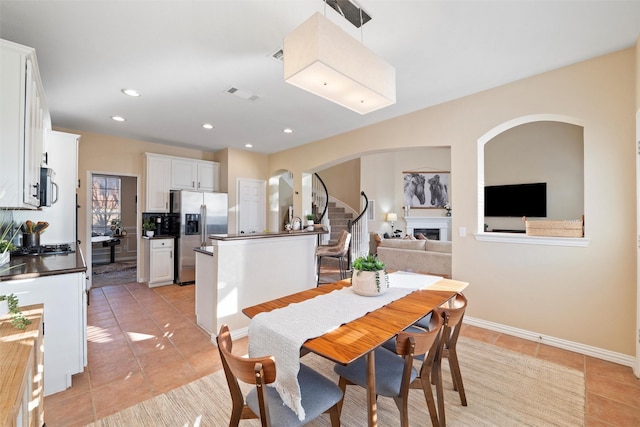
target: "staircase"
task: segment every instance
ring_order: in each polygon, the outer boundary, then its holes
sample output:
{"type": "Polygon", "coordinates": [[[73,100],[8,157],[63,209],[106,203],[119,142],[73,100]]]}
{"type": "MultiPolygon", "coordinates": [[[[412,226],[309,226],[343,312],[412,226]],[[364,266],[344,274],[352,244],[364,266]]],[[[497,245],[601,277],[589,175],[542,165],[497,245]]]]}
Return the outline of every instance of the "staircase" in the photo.
{"type": "Polygon", "coordinates": [[[328,202],[328,216],[331,226],[331,230],[329,242],[330,245],[336,244],[338,240],[339,235],[342,230],[347,230],[348,222],[350,220],[352,221],[354,217],[352,213],[347,213],[343,207],[337,207],[335,202],[328,202]]]}

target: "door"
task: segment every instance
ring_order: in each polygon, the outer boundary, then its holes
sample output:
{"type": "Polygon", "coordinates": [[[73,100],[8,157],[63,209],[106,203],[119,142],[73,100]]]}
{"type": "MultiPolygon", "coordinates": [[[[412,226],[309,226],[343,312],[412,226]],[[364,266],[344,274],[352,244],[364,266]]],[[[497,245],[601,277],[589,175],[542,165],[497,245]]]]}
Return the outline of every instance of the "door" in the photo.
{"type": "Polygon", "coordinates": [[[266,181],[262,180],[238,179],[238,233],[262,233],[266,228],[266,181]]]}

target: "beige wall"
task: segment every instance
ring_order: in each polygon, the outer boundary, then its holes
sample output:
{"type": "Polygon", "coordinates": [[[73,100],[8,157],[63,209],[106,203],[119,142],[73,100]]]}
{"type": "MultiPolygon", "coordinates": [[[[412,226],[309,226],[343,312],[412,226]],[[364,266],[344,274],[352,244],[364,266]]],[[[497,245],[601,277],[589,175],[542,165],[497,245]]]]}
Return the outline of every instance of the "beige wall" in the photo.
{"type": "Polygon", "coordinates": [[[447,145],[451,147],[451,198],[453,206],[453,278],[471,282],[467,292],[470,301],[468,316],[629,355],[635,354],[636,293],[635,120],[636,47],[621,51],[539,75],[331,138],[271,155],[269,159],[270,171],[289,168],[297,178],[302,172],[320,170],[330,165],[371,153],[392,149],[447,145]],[[544,113],[568,116],[584,125],[584,153],[586,234],[592,240],[587,248],[480,242],[474,238],[478,223],[478,139],[503,123],[525,116],[544,113]],[[458,237],[459,227],[466,227],[467,237],[458,237]]]}
{"type": "Polygon", "coordinates": [[[360,179],[360,159],[355,159],[339,164],[318,172],[318,174],[325,184],[329,195],[339,200],[347,205],[357,212],[362,211],[362,201],[360,195],[361,188],[360,179]]]}

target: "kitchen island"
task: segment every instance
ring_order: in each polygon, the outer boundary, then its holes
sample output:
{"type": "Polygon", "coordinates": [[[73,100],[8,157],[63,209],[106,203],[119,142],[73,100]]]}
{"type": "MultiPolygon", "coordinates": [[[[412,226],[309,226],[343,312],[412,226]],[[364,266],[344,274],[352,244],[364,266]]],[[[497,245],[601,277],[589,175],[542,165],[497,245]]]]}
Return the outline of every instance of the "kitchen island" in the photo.
{"type": "Polygon", "coordinates": [[[241,311],[244,307],[253,305],[289,294],[316,287],[315,268],[315,252],[319,234],[327,234],[325,230],[269,233],[210,235],[211,245],[203,248],[195,248],[196,256],[196,316],[198,325],[210,333],[213,341],[221,325],[228,324],[234,338],[247,335],[249,320],[241,311]]]}
{"type": "Polygon", "coordinates": [[[72,375],[82,372],[87,364],[86,344],[86,306],[87,302],[86,283],[86,265],[80,249],[74,246],[75,252],[62,254],[11,256],[10,264],[0,267],[0,295],[14,294],[18,297],[20,306],[44,304],[44,320],[46,324],[44,344],[44,396],[64,390],[72,386],[72,375]]]}

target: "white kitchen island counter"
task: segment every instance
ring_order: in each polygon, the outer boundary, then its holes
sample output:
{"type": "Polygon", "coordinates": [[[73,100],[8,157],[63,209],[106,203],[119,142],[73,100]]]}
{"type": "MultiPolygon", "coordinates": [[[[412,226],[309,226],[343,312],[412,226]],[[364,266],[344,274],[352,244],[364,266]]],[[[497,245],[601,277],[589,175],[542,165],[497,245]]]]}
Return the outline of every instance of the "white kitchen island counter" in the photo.
{"type": "Polygon", "coordinates": [[[198,325],[210,333],[213,343],[221,324],[228,324],[234,338],[247,335],[249,320],[242,312],[243,308],[296,292],[316,287],[315,251],[319,234],[323,234],[328,231],[319,230],[310,232],[293,232],[228,235],[210,235],[211,246],[194,249],[196,253],[196,315],[198,325]]]}

